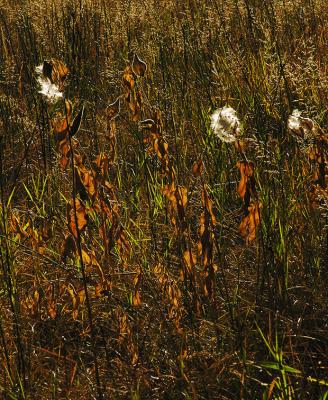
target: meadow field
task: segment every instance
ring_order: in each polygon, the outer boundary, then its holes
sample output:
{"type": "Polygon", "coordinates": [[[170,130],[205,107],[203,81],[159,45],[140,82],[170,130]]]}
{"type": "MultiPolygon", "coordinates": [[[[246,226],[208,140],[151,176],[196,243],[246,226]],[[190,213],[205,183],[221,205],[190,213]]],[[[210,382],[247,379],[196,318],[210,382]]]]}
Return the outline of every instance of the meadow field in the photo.
{"type": "Polygon", "coordinates": [[[328,134],[328,2],[317,0],[0,0],[0,398],[6,400],[112,399],[219,400],[328,400],[328,134]]]}

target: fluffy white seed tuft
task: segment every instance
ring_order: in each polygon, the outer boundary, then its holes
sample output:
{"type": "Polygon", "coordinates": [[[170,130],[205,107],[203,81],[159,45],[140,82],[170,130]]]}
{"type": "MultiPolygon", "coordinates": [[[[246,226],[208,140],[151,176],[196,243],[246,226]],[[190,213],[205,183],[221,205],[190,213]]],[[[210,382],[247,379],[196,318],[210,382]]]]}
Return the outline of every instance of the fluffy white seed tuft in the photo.
{"type": "Polygon", "coordinates": [[[51,103],[53,103],[58,100],[58,99],[63,97],[63,93],[61,92],[60,91],[57,85],[51,82],[49,78],[45,77],[43,74],[43,66],[42,64],[38,66],[37,66],[35,70],[38,75],[37,81],[41,87],[41,89],[37,92],[45,96],[47,100],[51,103]]]}
{"type": "Polygon", "coordinates": [[[313,129],[314,129],[314,123],[311,119],[307,118],[301,117],[301,112],[298,110],[296,108],[288,118],[287,124],[288,128],[297,140],[301,141],[309,139],[311,137],[313,129]]]}
{"type": "Polygon", "coordinates": [[[240,122],[237,116],[236,112],[232,107],[224,107],[219,109],[214,112],[211,116],[211,127],[215,134],[224,142],[230,143],[237,140],[236,135],[240,134],[239,133],[240,122]]]}

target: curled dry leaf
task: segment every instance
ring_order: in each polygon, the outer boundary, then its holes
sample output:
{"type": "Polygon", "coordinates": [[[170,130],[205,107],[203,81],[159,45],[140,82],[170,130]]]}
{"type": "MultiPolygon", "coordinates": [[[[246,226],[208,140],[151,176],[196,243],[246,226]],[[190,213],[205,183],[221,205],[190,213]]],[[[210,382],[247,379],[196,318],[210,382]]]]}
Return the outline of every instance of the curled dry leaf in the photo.
{"type": "Polygon", "coordinates": [[[26,232],[26,228],[25,223],[21,223],[20,216],[16,214],[12,209],[9,215],[10,229],[10,231],[20,240],[29,236],[28,232],[26,232]]]}
{"type": "Polygon", "coordinates": [[[196,256],[192,251],[191,249],[188,249],[184,251],[183,257],[184,265],[186,270],[189,275],[193,273],[194,267],[196,263],[196,256]]]}
{"type": "Polygon", "coordinates": [[[139,122],[139,127],[143,132],[143,139],[144,143],[149,144],[149,148],[146,150],[148,154],[155,153],[161,162],[161,172],[166,175],[170,173],[170,168],[168,148],[168,144],[165,140],[162,135],[162,125],[160,113],[157,110],[155,113],[155,120],[151,119],[147,119],[139,122]]]}
{"type": "Polygon", "coordinates": [[[32,226],[33,225],[29,225],[28,230],[28,234],[31,241],[32,249],[40,254],[44,254],[46,248],[43,241],[42,233],[41,229],[37,229],[32,226]]]}
{"type": "Polygon", "coordinates": [[[106,281],[105,274],[97,259],[96,255],[94,250],[90,250],[86,251],[87,250],[82,249],[82,258],[85,265],[91,268],[94,267],[96,270],[98,274],[101,281],[101,282],[105,282],[106,281]]]}
{"type": "Polygon", "coordinates": [[[136,122],[140,121],[143,107],[143,100],[141,92],[139,89],[135,89],[134,91],[130,93],[128,100],[129,106],[133,121],[136,122]]]}
{"type": "Polygon", "coordinates": [[[213,241],[212,233],[210,232],[209,225],[209,220],[210,219],[206,218],[205,213],[203,213],[200,218],[200,228],[199,232],[200,234],[200,239],[198,243],[198,251],[200,255],[202,258],[202,262],[205,268],[210,264],[212,260],[213,246],[212,239],[213,241]]]}
{"type": "Polygon", "coordinates": [[[161,169],[163,174],[165,174],[169,173],[169,160],[168,145],[162,137],[158,138],[156,138],[153,143],[153,149],[161,162],[161,169]]]}
{"type": "Polygon", "coordinates": [[[131,333],[130,326],[127,314],[122,311],[119,308],[117,311],[119,323],[119,336],[118,340],[121,344],[131,333]]]}
{"type": "Polygon", "coordinates": [[[140,291],[142,276],[142,271],[140,267],[138,268],[138,272],[134,279],[133,283],[134,285],[134,289],[132,297],[132,304],[137,307],[141,305],[141,298],[140,291]]]}
{"type": "Polygon", "coordinates": [[[244,215],[241,222],[239,229],[240,234],[245,238],[247,244],[253,241],[256,237],[256,229],[260,222],[260,209],[262,208],[262,204],[258,202],[256,190],[255,186],[254,169],[254,164],[251,162],[242,161],[237,163],[237,167],[239,168],[241,175],[241,179],[238,188],[238,194],[242,197],[243,201],[243,209],[244,215]]]}
{"type": "Polygon", "coordinates": [[[127,94],[132,90],[134,89],[135,83],[135,82],[132,69],[130,65],[128,65],[125,69],[123,75],[123,82],[125,86],[127,91],[126,94],[127,94]]]}
{"type": "Polygon", "coordinates": [[[154,144],[154,149],[159,159],[164,159],[168,154],[168,143],[164,141],[163,137],[158,139],[155,139],[154,144]]]}
{"type": "Polygon", "coordinates": [[[98,155],[97,156],[93,162],[94,167],[96,171],[97,177],[98,179],[101,178],[100,180],[105,183],[108,179],[109,162],[109,158],[108,155],[102,152],[98,155]]]}
{"type": "MultiPolygon", "coordinates": [[[[74,156],[74,159],[77,173],[81,183],[92,200],[96,195],[97,189],[96,180],[94,176],[93,175],[93,170],[92,172],[87,169],[84,164],[82,156],[76,153],[74,156]]],[[[77,179],[76,181],[77,189],[79,183],[77,179]]]]}
{"type": "Polygon", "coordinates": [[[245,199],[246,195],[251,195],[256,193],[255,186],[254,170],[254,166],[253,162],[240,161],[236,164],[239,169],[241,174],[241,178],[237,190],[239,194],[242,199],[245,199]]]}
{"type": "Polygon", "coordinates": [[[257,202],[256,203],[252,202],[251,203],[248,208],[248,212],[243,218],[240,225],[239,230],[240,234],[245,238],[247,244],[251,243],[256,237],[256,230],[260,223],[261,216],[260,215],[262,204],[257,202]]]}
{"type": "Polygon", "coordinates": [[[112,283],[110,279],[109,279],[96,283],[94,287],[95,291],[95,297],[99,297],[98,298],[104,295],[109,295],[112,289],[112,283]]]}
{"type": "Polygon", "coordinates": [[[139,58],[137,54],[134,54],[133,60],[132,63],[132,69],[134,73],[138,76],[143,77],[145,74],[147,70],[147,64],[139,58]]]}
{"type": "Polygon", "coordinates": [[[130,245],[125,233],[125,228],[124,230],[123,226],[119,226],[116,232],[115,238],[116,240],[116,244],[119,251],[120,255],[122,259],[126,259],[130,252],[130,245]]]}
{"type": "Polygon", "coordinates": [[[202,160],[203,159],[200,159],[194,163],[192,167],[192,172],[195,177],[200,176],[202,173],[204,169],[204,164],[202,160]]]}
{"type": "Polygon", "coordinates": [[[213,200],[210,198],[208,193],[205,187],[204,188],[202,192],[202,202],[203,206],[210,217],[210,221],[214,227],[215,223],[216,225],[216,219],[215,215],[213,211],[213,200]]]}
{"type": "Polygon", "coordinates": [[[167,184],[162,190],[163,193],[167,198],[169,202],[169,207],[171,219],[171,223],[177,228],[177,223],[176,214],[181,226],[181,228],[185,228],[185,208],[188,202],[187,193],[188,192],[186,187],[180,186],[176,187],[174,181],[170,184],[167,184]]]}
{"type": "MultiPolygon", "coordinates": [[[[61,167],[64,171],[69,163],[70,159],[70,153],[71,149],[70,145],[69,136],[72,129],[71,127],[72,121],[72,106],[70,102],[66,100],[65,103],[65,110],[64,114],[59,113],[54,116],[51,121],[52,126],[55,139],[57,141],[60,155],[61,155],[60,162],[61,167]]],[[[74,124],[77,125],[77,122],[74,124]]]]}
{"type": "Polygon", "coordinates": [[[64,139],[66,140],[61,141],[59,145],[59,151],[61,155],[60,161],[60,165],[63,170],[65,170],[67,167],[70,161],[70,154],[71,148],[68,140],[64,139]]]}
{"type": "Polygon", "coordinates": [[[125,88],[125,98],[129,108],[132,120],[136,122],[141,120],[141,116],[143,108],[143,101],[141,92],[135,83],[134,74],[130,65],[125,68],[123,75],[123,81],[125,88]]]}
{"type": "Polygon", "coordinates": [[[65,140],[72,120],[72,105],[70,101],[66,100],[65,103],[65,109],[64,114],[60,113],[58,113],[53,117],[51,121],[51,125],[53,130],[55,140],[60,143],[63,140],[65,140]]]}
{"type": "Polygon", "coordinates": [[[67,286],[66,284],[66,290],[69,294],[71,298],[72,302],[72,316],[74,320],[76,320],[78,316],[78,309],[80,302],[80,298],[78,293],[75,288],[72,284],[68,284],[67,286]]]}
{"type": "Polygon", "coordinates": [[[21,300],[21,304],[24,310],[25,309],[30,315],[34,316],[37,315],[39,311],[40,299],[40,295],[38,289],[34,286],[33,286],[27,295],[21,300]]]}
{"type": "Polygon", "coordinates": [[[67,205],[67,217],[68,227],[70,232],[76,240],[78,237],[78,233],[82,233],[85,228],[86,228],[88,220],[85,207],[84,205],[80,200],[76,198],[75,200],[75,210],[74,208],[74,203],[73,199],[68,202],[67,205]],[[76,225],[76,220],[77,222],[77,228],[76,225]],[[75,211],[76,209],[76,214],[75,216],[75,211]]]}

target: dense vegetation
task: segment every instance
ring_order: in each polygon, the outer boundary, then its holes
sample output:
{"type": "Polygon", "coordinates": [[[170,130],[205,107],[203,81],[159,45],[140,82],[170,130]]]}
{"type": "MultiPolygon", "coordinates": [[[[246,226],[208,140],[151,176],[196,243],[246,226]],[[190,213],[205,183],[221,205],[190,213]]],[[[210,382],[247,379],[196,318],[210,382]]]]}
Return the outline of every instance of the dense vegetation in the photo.
{"type": "Polygon", "coordinates": [[[11,399],[328,399],[328,241],[327,138],[328,4],[323,0],[116,0],[0,0],[0,230],[0,398],[11,399]],[[224,141],[211,125],[211,114],[225,106],[235,109],[239,120],[236,140],[224,141]],[[51,99],[40,92],[42,81],[62,91],[51,99]]]}

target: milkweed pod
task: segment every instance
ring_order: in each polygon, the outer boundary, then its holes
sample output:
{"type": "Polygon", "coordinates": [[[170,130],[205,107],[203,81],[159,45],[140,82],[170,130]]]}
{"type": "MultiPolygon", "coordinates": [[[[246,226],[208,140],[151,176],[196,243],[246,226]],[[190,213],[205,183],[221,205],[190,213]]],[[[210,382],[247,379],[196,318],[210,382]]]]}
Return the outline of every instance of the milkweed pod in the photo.
{"type": "Polygon", "coordinates": [[[44,76],[45,77],[49,79],[52,83],[54,83],[52,79],[52,72],[53,66],[52,68],[52,63],[47,61],[44,61],[42,68],[42,72],[44,76]]]}
{"type": "Polygon", "coordinates": [[[154,120],[152,119],[144,119],[146,120],[139,121],[138,125],[140,129],[144,129],[149,130],[151,131],[156,130],[156,124],[154,120]]]}
{"type": "Polygon", "coordinates": [[[73,137],[78,131],[80,127],[82,121],[84,109],[84,107],[83,105],[80,111],[74,119],[72,124],[70,128],[70,136],[73,137]]]}

